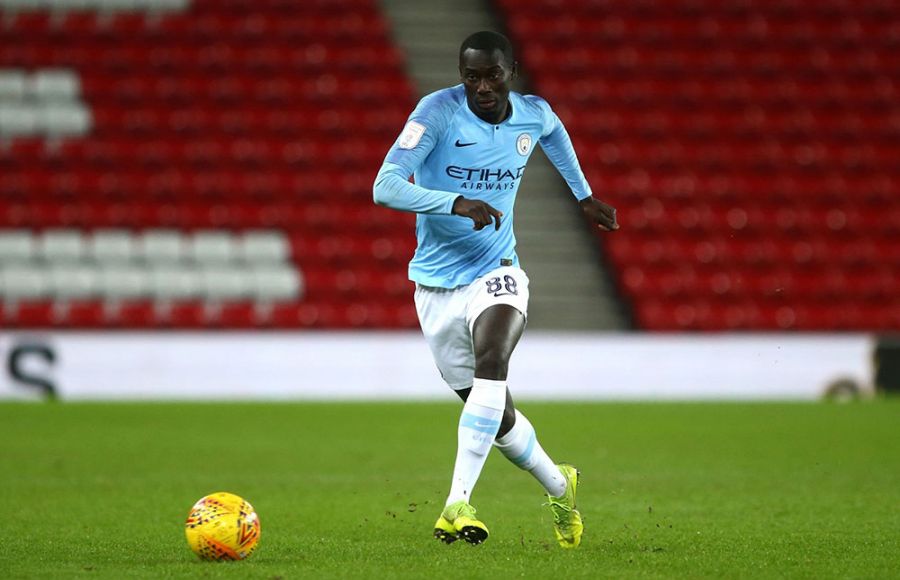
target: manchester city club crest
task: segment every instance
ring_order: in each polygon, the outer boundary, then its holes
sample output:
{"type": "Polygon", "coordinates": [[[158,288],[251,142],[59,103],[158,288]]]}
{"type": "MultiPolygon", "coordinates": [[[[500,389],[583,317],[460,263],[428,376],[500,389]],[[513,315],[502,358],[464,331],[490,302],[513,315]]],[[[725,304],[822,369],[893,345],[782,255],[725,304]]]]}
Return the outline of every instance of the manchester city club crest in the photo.
{"type": "Polygon", "coordinates": [[[523,133],[518,136],[516,144],[517,150],[519,154],[523,156],[527,155],[530,151],[532,146],[532,140],[531,136],[527,133],[523,133]]]}

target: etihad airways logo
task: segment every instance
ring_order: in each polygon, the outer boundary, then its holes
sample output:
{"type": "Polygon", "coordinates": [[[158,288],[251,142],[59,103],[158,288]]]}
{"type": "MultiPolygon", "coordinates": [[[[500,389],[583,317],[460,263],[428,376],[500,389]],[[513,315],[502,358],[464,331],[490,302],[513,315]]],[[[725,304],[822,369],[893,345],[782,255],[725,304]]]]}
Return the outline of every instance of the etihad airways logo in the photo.
{"type": "Polygon", "coordinates": [[[445,171],[449,177],[464,181],[460,185],[460,189],[493,190],[513,189],[524,173],[525,165],[514,169],[468,168],[456,166],[448,166],[445,171]]]}
{"type": "Polygon", "coordinates": [[[521,178],[524,172],[525,167],[524,165],[513,170],[498,168],[499,169],[481,168],[466,168],[455,166],[448,166],[445,171],[449,177],[457,179],[462,179],[466,181],[492,181],[515,180],[521,178]]]}

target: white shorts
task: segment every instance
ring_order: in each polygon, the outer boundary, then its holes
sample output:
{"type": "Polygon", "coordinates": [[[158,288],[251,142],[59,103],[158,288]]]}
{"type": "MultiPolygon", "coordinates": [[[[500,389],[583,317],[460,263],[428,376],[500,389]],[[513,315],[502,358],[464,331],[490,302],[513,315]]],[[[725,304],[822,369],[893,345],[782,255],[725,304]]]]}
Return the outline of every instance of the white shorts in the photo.
{"type": "Polygon", "coordinates": [[[436,364],[445,382],[454,390],[469,388],[473,384],[475,361],[472,337],[472,329],[478,316],[489,307],[502,304],[510,305],[527,317],[529,279],[521,268],[505,266],[496,269],[467,285],[452,289],[435,288],[417,285],[415,293],[415,302],[421,328],[433,355],[436,364]]]}

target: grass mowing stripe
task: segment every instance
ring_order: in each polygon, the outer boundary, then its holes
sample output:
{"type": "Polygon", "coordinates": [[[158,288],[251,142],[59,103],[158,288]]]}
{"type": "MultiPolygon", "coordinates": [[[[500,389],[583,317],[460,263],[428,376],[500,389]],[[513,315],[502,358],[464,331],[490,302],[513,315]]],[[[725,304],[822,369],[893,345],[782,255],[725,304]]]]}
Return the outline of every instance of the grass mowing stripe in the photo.
{"type": "Polygon", "coordinates": [[[522,404],[546,450],[556,459],[575,462],[584,474],[578,497],[587,530],[581,550],[563,553],[555,544],[539,484],[494,452],[472,499],[493,534],[484,546],[442,545],[429,536],[446,494],[454,457],[459,406],[448,404],[0,404],[0,496],[5,500],[0,575],[16,577],[292,577],[319,576],[413,578],[451,574],[468,578],[545,577],[563,570],[568,577],[652,578],[659,577],[787,577],[810,578],[896,577],[900,566],[900,448],[896,442],[900,400],[880,400],[864,404],[522,404]],[[181,528],[189,507],[202,495],[223,489],[250,499],[262,519],[262,539],[257,553],[248,561],[228,564],[200,563],[187,549],[181,528]]]}

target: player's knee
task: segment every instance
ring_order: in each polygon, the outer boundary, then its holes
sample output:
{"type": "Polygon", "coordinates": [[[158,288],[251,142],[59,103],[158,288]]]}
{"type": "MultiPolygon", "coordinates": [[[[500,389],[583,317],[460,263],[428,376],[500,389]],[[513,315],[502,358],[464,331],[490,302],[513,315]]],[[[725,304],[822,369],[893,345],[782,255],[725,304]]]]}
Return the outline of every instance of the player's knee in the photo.
{"type": "Polygon", "coordinates": [[[504,411],[496,438],[500,438],[506,435],[513,427],[516,421],[516,417],[515,408],[508,405],[504,411]]]}
{"type": "Polygon", "coordinates": [[[476,353],[476,362],[475,375],[480,378],[484,378],[496,380],[505,380],[508,372],[509,356],[505,349],[493,347],[481,349],[476,353]]]}

